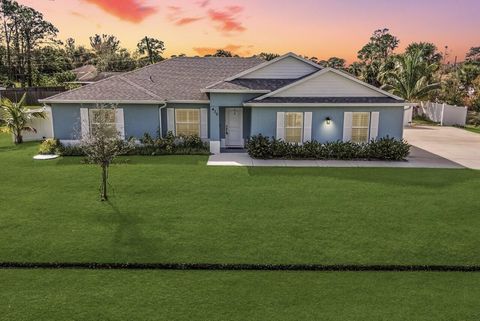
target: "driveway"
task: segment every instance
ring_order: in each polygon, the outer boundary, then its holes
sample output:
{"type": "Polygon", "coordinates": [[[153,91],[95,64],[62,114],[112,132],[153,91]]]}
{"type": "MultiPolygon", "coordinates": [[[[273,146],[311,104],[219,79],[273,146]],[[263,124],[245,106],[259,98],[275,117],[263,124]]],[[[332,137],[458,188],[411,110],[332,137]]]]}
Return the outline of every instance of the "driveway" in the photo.
{"type": "Polygon", "coordinates": [[[452,127],[422,126],[417,126],[412,128],[406,128],[404,131],[404,138],[412,145],[417,148],[468,168],[475,169],[480,169],[480,134],[472,133],[462,129],[452,127]]]}

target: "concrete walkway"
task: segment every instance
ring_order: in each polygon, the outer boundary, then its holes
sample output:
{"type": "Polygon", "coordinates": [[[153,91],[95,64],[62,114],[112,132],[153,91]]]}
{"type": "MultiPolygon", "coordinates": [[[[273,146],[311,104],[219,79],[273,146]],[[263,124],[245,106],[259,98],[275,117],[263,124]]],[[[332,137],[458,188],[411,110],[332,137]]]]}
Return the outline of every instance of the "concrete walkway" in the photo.
{"type": "Polygon", "coordinates": [[[416,126],[416,127],[405,129],[404,134],[405,139],[412,145],[450,161],[472,169],[480,169],[480,134],[473,133],[459,128],[451,127],[429,126],[416,126]]]}
{"type": "Polygon", "coordinates": [[[463,168],[462,166],[443,158],[418,148],[412,146],[411,154],[407,161],[392,162],[390,161],[366,161],[362,160],[356,161],[328,160],[263,160],[253,159],[245,153],[224,153],[210,156],[207,165],[210,166],[253,166],[282,167],[362,167],[407,168],[463,168]]]}

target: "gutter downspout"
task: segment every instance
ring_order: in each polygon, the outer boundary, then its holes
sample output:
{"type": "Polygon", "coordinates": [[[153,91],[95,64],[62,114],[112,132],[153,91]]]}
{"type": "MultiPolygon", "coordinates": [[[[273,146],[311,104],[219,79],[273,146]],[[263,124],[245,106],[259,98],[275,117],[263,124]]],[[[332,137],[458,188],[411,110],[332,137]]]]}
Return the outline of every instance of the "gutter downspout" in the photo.
{"type": "Polygon", "coordinates": [[[163,138],[163,134],[162,121],[162,117],[161,113],[162,109],[164,109],[167,105],[167,104],[165,101],[162,106],[159,106],[159,134],[160,138],[163,138]]]}

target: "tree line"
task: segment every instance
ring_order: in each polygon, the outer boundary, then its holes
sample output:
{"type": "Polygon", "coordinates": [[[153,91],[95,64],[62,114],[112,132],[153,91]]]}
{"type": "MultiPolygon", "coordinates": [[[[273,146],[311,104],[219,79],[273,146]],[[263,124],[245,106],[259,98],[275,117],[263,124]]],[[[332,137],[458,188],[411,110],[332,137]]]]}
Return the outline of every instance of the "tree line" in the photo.
{"type": "MultiPolygon", "coordinates": [[[[50,22],[45,20],[42,14],[34,9],[19,4],[14,0],[1,0],[0,21],[1,26],[0,41],[0,86],[43,86],[62,85],[75,79],[72,69],[89,64],[95,65],[98,71],[110,71],[125,72],[164,60],[165,43],[158,39],[146,36],[139,40],[135,51],[131,52],[121,46],[120,40],[114,35],[96,34],[89,37],[89,46],[78,45],[75,39],[69,38],[63,42],[57,39],[58,29],[50,22]]],[[[345,59],[337,57],[321,60],[315,57],[303,57],[320,65],[343,70],[372,85],[383,88],[409,101],[429,100],[458,105],[467,105],[480,111],[480,47],[472,47],[466,54],[466,60],[458,64],[448,64],[446,55],[440,52],[433,43],[426,42],[410,43],[403,53],[396,53],[400,40],[387,29],[380,29],[373,32],[369,40],[357,53],[358,60],[347,66],[345,59]]],[[[205,56],[230,57],[237,56],[227,50],[219,49],[215,53],[205,56]]],[[[280,56],[275,53],[262,52],[258,56],[266,60],[271,60],[280,56]]],[[[171,57],[180,57],[186,55],[180,54],[171,57]]]]}

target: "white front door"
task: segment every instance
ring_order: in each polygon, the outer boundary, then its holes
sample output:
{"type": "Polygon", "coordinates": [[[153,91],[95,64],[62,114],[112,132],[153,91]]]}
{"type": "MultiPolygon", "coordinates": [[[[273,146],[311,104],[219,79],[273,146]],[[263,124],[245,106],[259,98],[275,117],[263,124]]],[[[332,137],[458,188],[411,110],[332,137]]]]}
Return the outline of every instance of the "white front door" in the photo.
{"type": "Polygon", "coordinates": [[[243,147],[244,144],[243,139],[243,108],[226,108],[226,112],[225,119],[226,117],[225,128],[225,141],[226,147],[243,147]]]}

